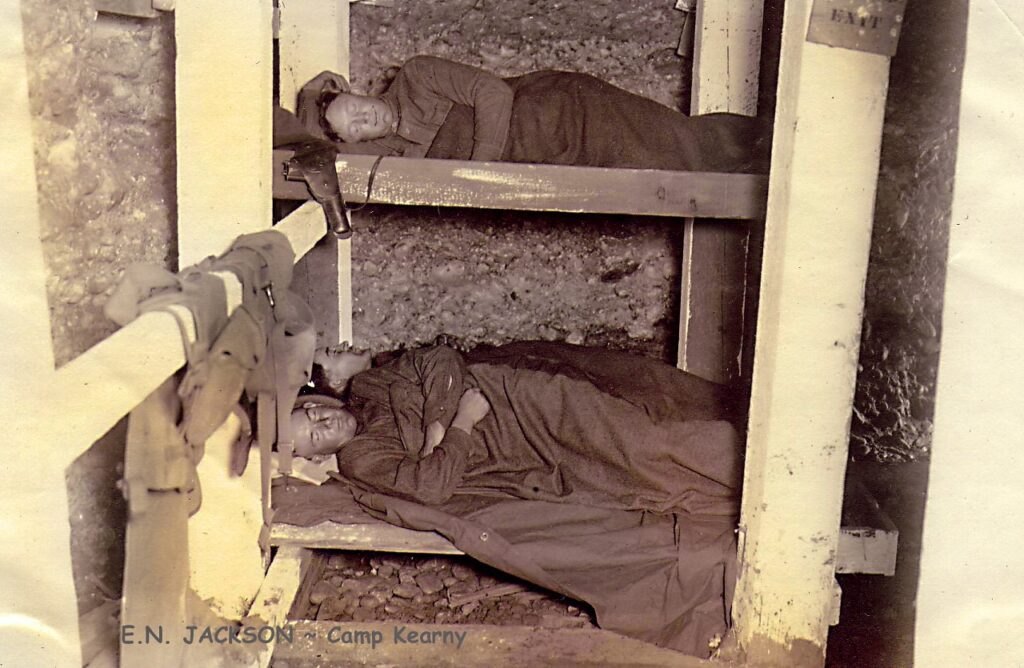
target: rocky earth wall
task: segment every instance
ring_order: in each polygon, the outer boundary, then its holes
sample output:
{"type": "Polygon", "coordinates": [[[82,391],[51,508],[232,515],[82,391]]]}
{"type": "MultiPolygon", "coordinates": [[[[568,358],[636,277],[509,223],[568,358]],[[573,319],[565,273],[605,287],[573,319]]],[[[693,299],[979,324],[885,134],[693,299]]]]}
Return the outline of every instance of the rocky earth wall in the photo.
{"type": "Polygon", "coordinates": [[[963,0],[941,3],[909,2],[898,51],[892,61],[865,303],[865,314],[852,429],[851,455],[858,458],[877,461],[906,461],[928,456],[931,440],[936,376],[940,347],[942,309],[955,165],[961,72],[964,54],[967,3],[963,0]]]}

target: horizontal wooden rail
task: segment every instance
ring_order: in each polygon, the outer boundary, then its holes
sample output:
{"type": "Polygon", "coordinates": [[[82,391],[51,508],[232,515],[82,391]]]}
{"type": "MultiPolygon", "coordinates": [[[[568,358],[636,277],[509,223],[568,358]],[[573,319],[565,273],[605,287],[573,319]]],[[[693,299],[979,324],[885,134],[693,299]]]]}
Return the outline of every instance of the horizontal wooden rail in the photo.
{"type": "MultiPolygon", "coordinates": [[[[412,530],[374,520],[369,522],[345,524],[328,521],[307,527],[276,523],[272,527],[270,542],[274,546],[338,550],[379,551],[403,553],[459,555],[464,553],[436,532],[412,530]]],[[[893,575],[895,571],[896,546],[898,531],[889,524],[886,529],[873,526],[843,526],[840,531],[838,551],[836,561],[836,572],[893,575]]]]}
{"type": "MultiPolygon", "coordinates": [[[[369,202],[382,204],[663,216],[738,219],[759,219],[764,217],[767,189],[767,175],[603,168],[387,157],[381,162],[376,173],[369,202]]],[[[345,201],[360,203],[366,198],[368,178],[376,156],[340,155],[336,163],[345,201]]],[[[282,199],[309,199],[304,182],[286,180],[284,165],[291,156],[291,151],[275,150],[274,155],[274,197],[282,199]]]]}
{"type": "MultiPolygon", "coordinates": [[[[61,418],[48,425],[50,443],[61,445],[69,464],[186,362],[180,327],[172,314],[165,312],[150,312],[142,315],[58,370],[46,399],[59,407],[61,418]]],[[[304,256],[325,233],[326,227],[320,205],[311,202],[299,208],[275,227],[289,238],[297,258],[304,256]]],[[[240,303],[241,289],[233,274],[221,273],[227,289],[229,312],[240,303]]],[[[194,324],[191,313],[186,308],[177,308],[187,334],[194,337],[194,324]]]]}
{"type": "Polygon", "coordinates": [[[319,549],[384,551],[388,552],[459,555],[463,552],[442,536],[432,531],[417,531],[396,526],[380,521],[362,524],[340,524],[329,521],[306,527],[275,523],[272,528],[270,539],[271,545],[319,549]]]}

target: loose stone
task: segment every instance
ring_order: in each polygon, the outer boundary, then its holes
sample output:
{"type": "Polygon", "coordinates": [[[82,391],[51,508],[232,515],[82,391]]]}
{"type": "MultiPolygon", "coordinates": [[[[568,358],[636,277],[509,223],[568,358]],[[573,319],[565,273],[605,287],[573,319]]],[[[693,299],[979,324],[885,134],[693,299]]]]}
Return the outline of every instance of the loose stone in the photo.
{"type": "Polygon", "coordinates": [[[412,599],[421,592],[416,586],[409,584],[401,584],[394,588],[393,593],[396,597],[407,599],[412,599]]]}
{"type": "Polygon", "coordinates": [[[431,572],[424,573],[421,573],[416,579],[416,583],[425,594],[434,594],[441,591],[444,587],[442,580],[435,574],[431,572]]]}
{"type": "Polygon", "coordinates": [[[309,599],[310,603],[317,606],[327,599],[336,596],[338,593],[337,589],[328,582],[320,581],[313,588],[310,594],[309,599]]]}

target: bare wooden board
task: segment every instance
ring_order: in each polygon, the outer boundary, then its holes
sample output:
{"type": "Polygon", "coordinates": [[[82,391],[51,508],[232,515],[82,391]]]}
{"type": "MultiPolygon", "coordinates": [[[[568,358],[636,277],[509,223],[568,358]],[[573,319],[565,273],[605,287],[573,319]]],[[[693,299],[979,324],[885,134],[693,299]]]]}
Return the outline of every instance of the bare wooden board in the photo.
{"type": "Polygon", "coordinates": [[[380,522],[369,524],[337,524],[330,521],[308,527],[300,527],[275,523],[271,532],[271,544],[278,546],[300,546],[320,549],[363,550],[406,553],[463,554],[438,533],[410,530],[380,522]]]}
{"type": "MultiPolygon", "coordinates": [[[[405,529],[374,520],[373,523],[347,524],[325,522],[309,527],[304,527],[275,523],[271,535],[271,544],[277,546],[300,546],[315,549],[358,550],[406,553],[459,555],[463,553],[437,533],[405,529]]],[[[836,573],[855,573],[893,575],[895,571],[895,561],[898,532],[859,526],[845,526],[841,528],[836,565],[836,573]]]]}
{"type": "Polygon", "coordinates": [[[847,573],[873,574],[891,576],[895,574],[899,530],[881,509],[877,501],[856,476],[854,471],[849,471],[847,479],[846,490],[844,494],[843,524],[838,543],[836,563],[836,573],[847,573]]]}
{"type": "Polygon", "coordinates": [[[443,666],[509,668],[556,666],[560,667],[609,666],[695,668],[705,666],[728,668],[729,664],[702,660],[599,629],[548,629],[529,627],[474,625],[415,625],[381,622],[351,623],[325,622],[298,622],[294,628],[294,643],[278,643],[273,660],[285,662],[292,668],[310,666],[401,666],[409,668],[438,668],[443,666]],[[464,634],[461,648],[454,642],[425,644],[396,641],[396,630],[400,639],[408,640],[409,632],[436,631],[464,634]],[[370,643],[340,642],[346,632],[380,633],[375,647],[370,643]]]}
{"type": "MultiPolygon", "coordinates": [[[[189,571],[187,522],[190,507],[188,496],[169,479],[165,482],[151,471],[162,462],[180,462],[185,447],[174,422],[179,408],[175,382],[172,378],[166,381],[132,412],[129,423],[125,459],[125,483],[128,490],[129,516],[126,533],[123,595],[122,599],[120,665],[128,668],[181,664],[183,647],[178,643],[170,643],[163,634],[177,633],[189,623],[186,601],[189,571]]],[[[181,467],[169,466],[168,476],[172,477],[181,467]]]]}
{"type": "Polygon", "coordinates": [[[716,383],[733,384],[740,378],[744,328],[753,328],[754,323],[745,314],[746,289],[756,290],[757,286],[746,283],[749,227],[744,221],[687,221],[685,228],[684,253],[681,272],[680,311],[680,330],[677,367],[716,383]]]}
{"type": "MultiPolygon", "coordinates": [[[[279,627],[284,625],[310,562],[310,551],[301,547],[289,546],[278,550],[246,619],[245,623],[255,626],[266,626],[279,627]]],[[[254,665],[264,668],[269,665],[275,644],[271,642],[253,645],[258,649],[257,657],[254,665]]]]}
{"type": "MultiPolygon", "coordinates": [[[[375,176],[370,202],[386,204],[664,216],[739,219],[755,219],[764,217],[768,178],[762,175],[582,167],[401,158],[388,157],[381,162],[375,176]]],[[[366,198],[368,178],[376,156],[340,155],[337,161],[339,178],[346,201],[360,203],[366,198]]],[[[274,197],[282,199],[310,199],[304,182],[286,180],[283,166],[292,153],[278,150],[274,154],[274,197]]]]}

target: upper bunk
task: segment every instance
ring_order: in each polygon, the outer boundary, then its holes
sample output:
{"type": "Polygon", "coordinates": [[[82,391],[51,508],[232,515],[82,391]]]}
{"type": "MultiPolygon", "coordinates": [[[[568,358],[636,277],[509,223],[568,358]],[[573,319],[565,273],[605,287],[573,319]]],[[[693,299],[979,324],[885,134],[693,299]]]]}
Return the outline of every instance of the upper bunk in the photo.
{"type": "MultiPolygon", "coordinates": [[[[341,192],[346,202],[381,204],[581,213],[625,214],[672,217],[736,219],[761,219],[765,213],[768,177],[762,174],[687,172],[647,169],[630,169],[393,157],[383,158],[376,167],[377,156],[339,154],[336,165],[341,192]]],[[[290,180],[287,165],[294,151],[279,149],[274,151],[273,190],[275,199],[304,200],[312,198],[304,180],[290,180]]]]}

